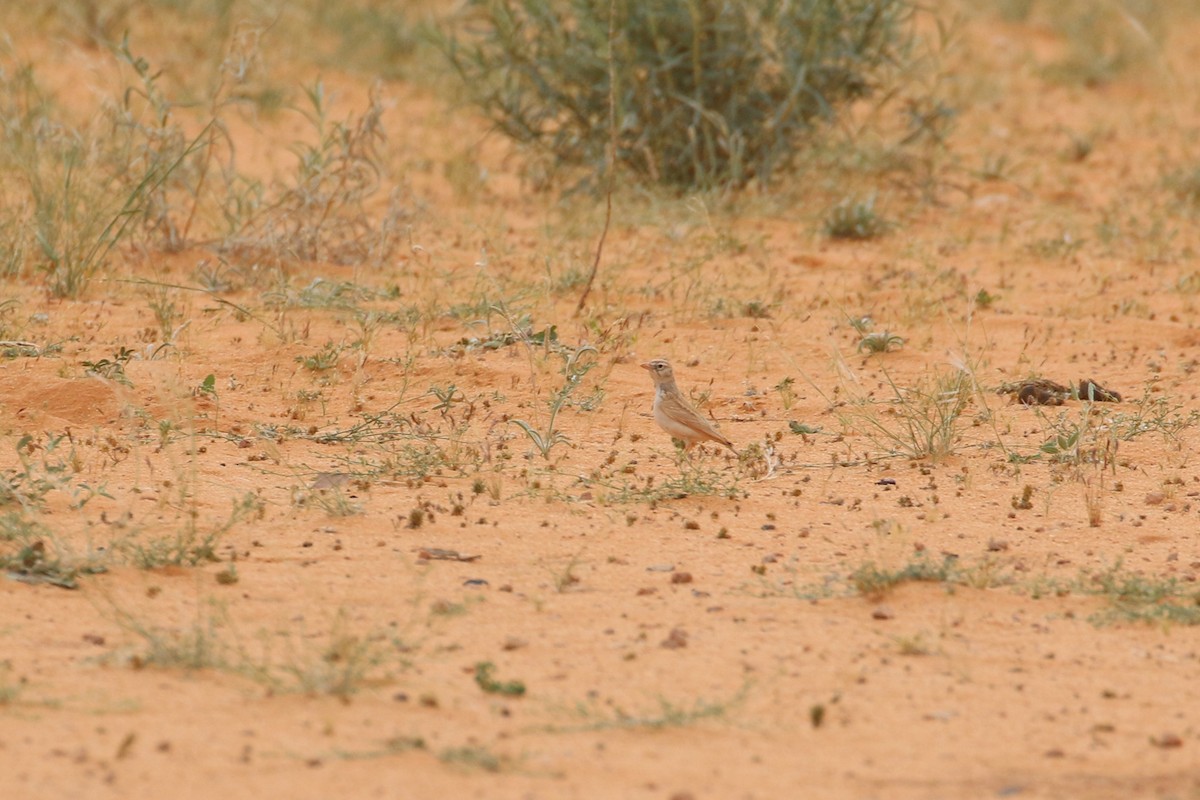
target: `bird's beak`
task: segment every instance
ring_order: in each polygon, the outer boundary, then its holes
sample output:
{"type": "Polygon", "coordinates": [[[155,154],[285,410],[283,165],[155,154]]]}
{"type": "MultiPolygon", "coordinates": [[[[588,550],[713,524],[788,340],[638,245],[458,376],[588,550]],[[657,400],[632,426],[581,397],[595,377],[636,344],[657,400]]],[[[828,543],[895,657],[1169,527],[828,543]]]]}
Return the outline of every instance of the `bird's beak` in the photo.
{"type": "Polygon", "coordinates": [[[651,363],[650,362],[646,362],[639,365],[642,368],[648,370],[652,370],[653,368],[651,363]]]}

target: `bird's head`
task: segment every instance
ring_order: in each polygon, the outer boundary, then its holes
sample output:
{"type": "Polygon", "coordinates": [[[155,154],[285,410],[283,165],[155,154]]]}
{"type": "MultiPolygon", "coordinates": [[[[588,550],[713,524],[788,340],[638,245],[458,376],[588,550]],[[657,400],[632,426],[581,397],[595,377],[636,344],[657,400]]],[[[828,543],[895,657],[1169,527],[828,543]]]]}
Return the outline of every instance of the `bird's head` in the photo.
{"type": "Polygon", "coordinates": [[[656,384],[661,383],[670,382],[674,380],[673,371],[669,362],[664,359],[655,359],[639,365],[650,372],[656,384]]]}

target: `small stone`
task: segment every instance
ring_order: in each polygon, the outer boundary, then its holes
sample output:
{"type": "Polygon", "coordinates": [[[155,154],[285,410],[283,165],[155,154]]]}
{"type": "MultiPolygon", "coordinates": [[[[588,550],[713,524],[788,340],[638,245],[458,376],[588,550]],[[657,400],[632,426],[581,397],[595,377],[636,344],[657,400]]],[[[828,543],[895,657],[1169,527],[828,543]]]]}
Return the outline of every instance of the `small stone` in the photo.
{"type": "Polygon", "coordinates": [[[687,647],[688,641],[688,636],[685,630],[681,628],[673,628],[667,638],[660,645],[666,649],[679,649],[687,647]]]}
{"type": "Polygon", "coordinates": [[[1151,491],[1145,497],[1145,502],[1147,505],[1156,506],[1162,504],[1166,496],[1161,491],[1151,491]]]}
{"type": "Polygon", "coordinates": [[[693,576],[688,572],[678,572],[671,575],[671,584],[685,584],[693,582],[693,576]]]}
{"type": "Polygon", "coordinates": [[[873,610],[871,615],[873,619],[880,620],[892,620],[895,616],[895,612],[889,605],[879,605],[873,610]]]}
{"type": "Polygon", "coordinates": [[[1154,746],[1165,749],[1172,749],[1181,747],[1184,741],[1177,735],[1171,732],[1167,732],[1157,737],[1152,737],[1151,742],[1154,746]]]}

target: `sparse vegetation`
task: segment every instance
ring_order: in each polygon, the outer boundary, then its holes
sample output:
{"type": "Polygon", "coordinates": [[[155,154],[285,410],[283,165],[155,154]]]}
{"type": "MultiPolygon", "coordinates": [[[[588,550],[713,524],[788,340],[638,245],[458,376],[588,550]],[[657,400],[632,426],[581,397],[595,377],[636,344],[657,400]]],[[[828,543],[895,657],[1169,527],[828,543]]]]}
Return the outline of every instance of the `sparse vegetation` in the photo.
{"type": "MultiPolygon", "coordinates": [[[[1022,775],[1085,757],[1096,784],[1119,786],[1131,763],[1187,757],[1194,732],[1178,714],[1200,700],[1189,678],[1200,569],[1192,544],[1200,499],[1200,355],[1194,82],[1185,73],[1200,17],[1186,2],[1035,5],[997,25],[989,6],[859,2],[756,4],[677,0],[650,9],[625,0],[329,2],[71,0],[0,10],[0,579],[0,770],[17,796],[76,786],[153,796],[165,767],[185,765],[215,794],[286,796],[302,781],[371,787],[375,771],[450,797],[501,778],[515,792],[578,786],[590,757],[615,796],[741,796],[765,764],[775,785],[829,794],[827,780],[797,766],[796,743],[822,764],[851,737],[866,769],[838,777],[843,794],[888,794],[900,773],[914,786],[946,786],[938,765],[969,761],[975,720],[1022,775]],[[660,356],[679,366],[689,398],[737,447],[704,443],[682,455],[652,417],[653,386],[637,365],[660,356]],[[1126,59],[1099,28],[1066,29],[1067,16],[1094,13],[1146,26],[1153,47],[1126,59]],[[902,759],[890,719],[938,731],[929,759],[902,759]],[[454,48],[470,73],[476,46],[498,61],[466,91],[438,48],[454,48]],[[817,9],[869,38],[783,28],[817,9]],[[532,63],[515,66],[494,23],[508,9],[532,63]],[[1073,37],[1100,37],[1074,77],[1049,71],[1078,53],[1073,37]],[[507,108],[542,126],[522,144],[505,134],[507,108]],[[867,64],[886,29],[895,59],[867,64]]],[[[1164,770],[1153,787],[1164,796],[1190,796],[1190,773],[1164,770]]],[[[972,785],[1006,791],[1006,776],[983,769],[972,785]]]]}
{"type": "Polygon", "coordinates": [[[1094,615],[1092,619],[1098,623],[1131,622],[1148,622],[1166,625],[1173,624],[1191,626],[1200,624],[1200,593],[1181,586],[1174,579],[1158,580],[1134,576],[1116,577],[1111,574],[1097,577],[1099,592],[1107,598],[1111,604],[1109,608],[1094,615]]]}
{"type": "Polygon", "coordinates": [[[469,771],[478,770],[494,773],[502,771],[509,761],[495,754],[485,747],[475,746],[463,746],[444,749],[437,757],[445,764],[469,771]]]}
{"type": "Polygon", "coordinates": [[[152,569],[168,566],[196,566],[219,561],[218,546],[223,536],[241,521],[259,516],[263,513],[262,503],[256,495],[249,493],[234,502],[231,510],[225,518],[207,524],[188,510],[183,511],[180,526],[175,532],[162,535],[145,536],[134,534],[119,543],[119,548],[133,564],[143,569],[152,569]]]}
{"type": "Polygon", "coordinates": [[[157,624],[114,605],[109,612],[115,622],[142,645],[129,656],[128,664],[136,669],[155,667],[164,669],[215,670],[247,678],[274,692],[292,692],[348,698],[370,683],[372,674],[381,666],[386,652],[382,636],[362,636],[351,632],[346,612],[342,609],[334,616],[324,636],[295,638],[289,635],[281,636],[260,632],[261,653],[252,652],[227,605],[211,599],[197,603],[192,621],[182,626],[157,624]],[[274,649],[280,645],[281,655],[274,649]]]}
{"type": "Polygon", "coordinates": [[[490,662],[478,662],[475,667],[474,679],[479,688],[486,693],[495,694],[512,697],[520,697],[525,695],[526,689],[524,682],[518,680],[498,681],[493,677],[494,665],[490,662]]]}
{"type": "Polygon", "coordinates": [[[594,702],[579,702],[565,713],[576,721],[566,726],[550,726],[550,730],[560,731],[591,731],[643,729],[653,730],[680,727],[689,727],[707,720],[721,720],[744,701],[750,689],[750,685],[744,685],[730,697],[721,701],[708,701],[701,699],[679,702],[660,696],[650,709],[631,709],[612,704],[602,707],[594,702]]]}
{"type": "Polygon", "coordinates": [[[925,558],[919,558],[898,569],[884,569],[873,563],[863,564],[849,576],[853,586],[860,594],[873,598],[880,598],[899,585],[909,582],[927,582],[954,585],[958,569],[953,559],[947,558],[938,563],[925,558]]]}

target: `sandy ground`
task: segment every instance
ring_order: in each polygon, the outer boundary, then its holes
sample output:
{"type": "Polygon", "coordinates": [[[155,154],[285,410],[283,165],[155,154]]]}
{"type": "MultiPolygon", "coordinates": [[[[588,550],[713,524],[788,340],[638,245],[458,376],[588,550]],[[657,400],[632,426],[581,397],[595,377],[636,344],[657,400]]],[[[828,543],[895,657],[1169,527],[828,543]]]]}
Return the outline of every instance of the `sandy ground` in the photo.
{"type": "MultiPolygon", "coordinates": [[[[61,350],[0,361],[0,462],[7,475],[50,481],[41,506],[0,508],[43,526],[35,539],[66,564],[104,566],[71,590],[12,571],[0,584],[0,764],[6,796],[36,798],[216,797],[747,798],[1200,798],[1200,572],[1197,367],[1197,213],[1162,184],[1164,175],[1196,164],[1198,24],[1187,16],[1154,62],[1097,87],[1050,80],[1043,69],[1065,46],[1052,29],[967,17],[942,89],[961,111],[947,150],[936,150],[937,192],[922,198],[918,165],[881,179],[812,167],[771,197],[667,199],[621,190],[593,300],[582,317],[573,312],[602,222],[602,204],[531,191],[517,157],[467,110],[419,84],[385,83],[387,143],[408,209],[406,246],[383,267],[293,264],[277,272],[228,256],[228,288],[199,292],[198,266],[215,258],[209,249],[119,252],[111,274],[77,300],[51,300],[36,279],[7,283],[11,337],[61,350]],[[736,444],[740,456],[708,448],[683,462],[649,415],[653,389],[640,361],[668,357],[687,392],[736,444]],[[893,230],[867,242],[838,242],[821,234],[821,219],[854,181],[875,188],[893,230]],[[1034,375],[1069,384],[1088,377],[1123,394],[1124,403],[1026,407],[994,389],[1034,375]],[[514,419],[544,434],[572,352],[589,368],[554,423],[564,439],[543,456],[514,419]],[[912,459],[905,448],[951,406],[947,453],[912,459]],[[869,329],[904,338],[894,352],[864,355],[848,319],[870,315],[869,329]],[[173,304],[179,335],[165,348],[154,305],[173,304]],[[87,372],[126,347],[125,382],[87,372]],[[369,289],[342,303],[313,282],[369,289]],[[1136,586],[1165,595],[1137,603],[1136,586]],[[329,345],[333,364],[312,366],[329,345]]],[[[64,91],[98,95],[108,79],[98,52],[30,41],[20,45],[64,91]]],[[[262,170],[302,128],[285,113],[235,130],[262,170]]],[[[368,79],[325,71],[342,114],[362,106],[368,79]]]]}

